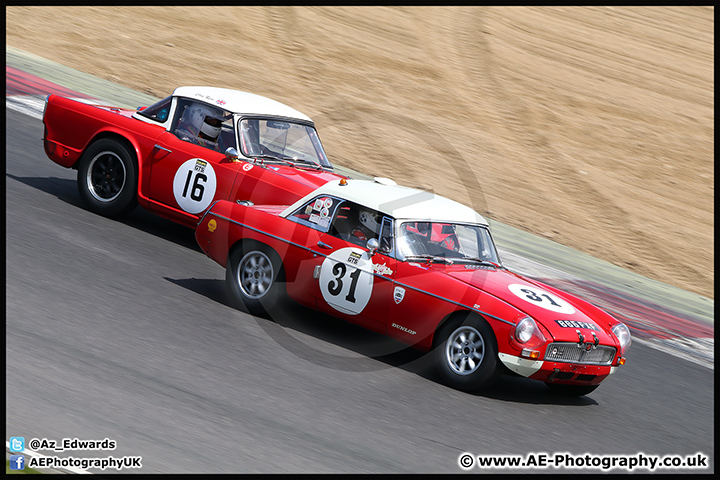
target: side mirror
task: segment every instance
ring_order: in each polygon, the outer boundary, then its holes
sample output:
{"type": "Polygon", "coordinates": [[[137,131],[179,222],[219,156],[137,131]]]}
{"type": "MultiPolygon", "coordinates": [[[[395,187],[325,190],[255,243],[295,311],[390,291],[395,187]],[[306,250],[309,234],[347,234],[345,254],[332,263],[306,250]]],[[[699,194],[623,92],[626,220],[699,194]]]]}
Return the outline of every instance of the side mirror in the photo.
{"type": "Polygon", "coordinates": [[[379,247],[379,244],[377,239],[375,238],[371,238],[367,241],[366,246],[367,250],[368,249],[370,253],[370,257],[372,257],[375,253],[379,247]]]}
{"type": "Polygon", "coordinates": [[[228,147],[225,151],[225,155],[229,158],[234,161],[238,160],[239,156],[239,154],[237,150],[233,147],[228,147]]]}

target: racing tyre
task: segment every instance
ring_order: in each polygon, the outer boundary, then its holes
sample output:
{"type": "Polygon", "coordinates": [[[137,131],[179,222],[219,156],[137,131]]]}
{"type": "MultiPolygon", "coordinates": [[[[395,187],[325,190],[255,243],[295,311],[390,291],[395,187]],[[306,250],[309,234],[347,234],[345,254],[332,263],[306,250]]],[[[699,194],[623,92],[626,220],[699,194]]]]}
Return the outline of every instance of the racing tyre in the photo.
{"type": "Polygon", "coordinates": [[[462,391],[471,392],[479,390],[493,384],[500,372],[496,338],[492,329],[486,321],[474,315],[467,315],[462,317],[451,318],[437,333],[433,353],[434,359],[439,375],[448,386],[462,391]]]}
{"type": "Polygon", "coordinates": [[[234,306],[244,310],[253,315],[269,317],[269,310],[280,302],[283,296],[284,273],[280,259],[274,251],[260,244],[250,244],[245,246],[241,245],[233,249],[229,256],[226,271],[226,282],[230,296],[234,306]]]}
{"type": "Polygon", "coordinates": [[[556,393],[568,396],[580,396],[587,395],[597,389],[599,385],[577,385],[557,384],[546,382],[546,384],[550,390],[556,393]]]}
{"type": "Polygon", "coordinates": [[[79,194],[92,212],[108,217],[115,217],[128,213],[137,206],[137,170],[134,154],[121,142],[111,139],[101,139],[91,144],[82,156],[78,168],[78,184],[79,194]]]}

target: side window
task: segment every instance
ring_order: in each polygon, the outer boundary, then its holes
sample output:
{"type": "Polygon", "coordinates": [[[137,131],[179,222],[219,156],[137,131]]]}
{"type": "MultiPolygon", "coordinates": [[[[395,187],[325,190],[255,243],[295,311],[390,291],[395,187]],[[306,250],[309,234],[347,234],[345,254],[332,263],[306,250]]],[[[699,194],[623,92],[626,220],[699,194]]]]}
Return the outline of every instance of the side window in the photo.
{"type": "Polygon", "coordinates": [[[168,118],[171,106],[172,96],[170,96],[142,110],[138,110],[138,114],[153,120],[157,122],[162,123],[166,122],[168,118]]]}
{"type": "Polygon", "coordinates": [[[393,219],[389,217],[384,217],[381,230],[379,242],[379,251],[384,254],[391,256],[394,254],[393,227],[393,219]]]}
{"type": "Polygon", "coordinates": [[[331,225],[329,233],[332,235],[365,248],[368,239],[372,238],[378,239],[380,234],[382,222],[382,215],[375,211],[352,202],[344,202],[337,209],[331,225]]]}
{"type": "Polygon", "coordinates": [[[203,103],[186,99],[178,99],[175,117],[170,131],[183,141],[193,143],[217,151],[223,151],[231,146],[235,147],[235,136],[232,121],[232,113],[203,103]]]}
{"type": "Polygon", "coordinates": [[[328,231],[332,219],[338,206],[342,201],[330,196],[319,196],[302,206],[288,217],[288,219],[325,233],[328,231]]]}

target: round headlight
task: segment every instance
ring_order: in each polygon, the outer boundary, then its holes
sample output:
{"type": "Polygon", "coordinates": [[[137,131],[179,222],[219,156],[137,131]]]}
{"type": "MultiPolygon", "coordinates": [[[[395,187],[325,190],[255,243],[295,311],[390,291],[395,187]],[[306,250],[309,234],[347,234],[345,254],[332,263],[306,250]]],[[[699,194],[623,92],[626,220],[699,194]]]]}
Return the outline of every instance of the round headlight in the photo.
{"type": "Polygon", "coordinates": [[[621,354],[623,354],[631,344],[631,336],[630,331],[628,327],[622,323],[619,323],[612,328],[612,333],[616,336],[620,344],[621,350],[621,354]]]}
{"type": "Polygon", "coordinates": [[[532,338],[534,332],[537,328],[534,321],[530,317],[526,317],[516,324],[515,332],[515,336],[516,340],[520,343],[525,343],[532,338]]]}

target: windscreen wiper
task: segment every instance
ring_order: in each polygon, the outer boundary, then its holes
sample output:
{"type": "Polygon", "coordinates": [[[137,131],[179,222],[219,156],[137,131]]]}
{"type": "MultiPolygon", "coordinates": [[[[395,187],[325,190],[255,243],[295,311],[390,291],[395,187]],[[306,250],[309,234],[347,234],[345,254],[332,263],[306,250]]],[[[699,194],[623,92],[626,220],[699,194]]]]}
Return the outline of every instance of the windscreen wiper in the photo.
{"type": "Polygon", "coordinates": [[[453,260],[445,257],[437,256],[426,254],[419,254],[417,255],[412,255],[406,256],[406,259],[424,259],[434,261],[440,261],[444,262],[448,264],[453,264],[454,262],[453,260]]]}
{"type": "Polygon", "coordinates": [[[467,260],[477,262],[483,265],[488,266],[492,266],[499,269],[504,267],[500,265],[488,260],[481,258],[477,257],[465,256],[460,259],[461,260],[467,260]]]}
{"type": "Polygon", "coordinates": [[[323,170],[323,166],[319,163],[313,160],[309,159],[297,159],[297,161],[303,162],[308,164],[310,165],[299,165],[300,167],[307,166],[313,168],[317,170],[323,170]]]}
{"type": "Polygon", "coordinates": [[[293,167],[297,168],[297,165],[291,161],[286,158],[282,158],[272,155],[262,154],[260,155],[253,155],[253,159],[254,158],[266,159],[280,162],[285,163],[293,167]]]}

